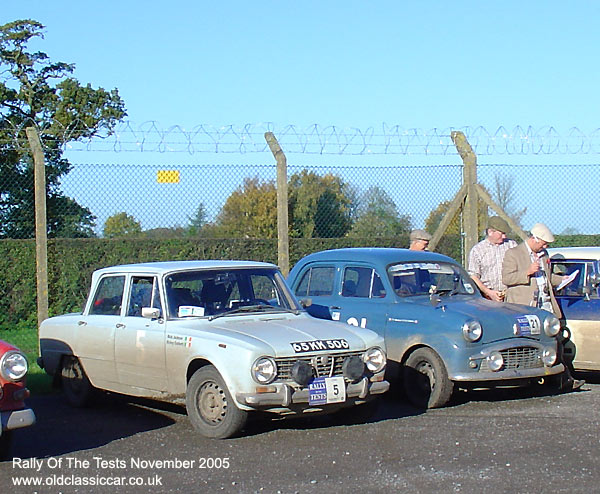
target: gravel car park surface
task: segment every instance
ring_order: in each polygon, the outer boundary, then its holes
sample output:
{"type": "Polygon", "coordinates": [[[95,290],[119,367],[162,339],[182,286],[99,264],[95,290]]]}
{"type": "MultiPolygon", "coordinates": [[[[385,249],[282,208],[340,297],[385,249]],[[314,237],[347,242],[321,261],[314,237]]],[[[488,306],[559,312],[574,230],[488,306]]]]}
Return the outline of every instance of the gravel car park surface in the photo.
{"type": "Polygon", "coordinates": [[[306,418],[283,421],[253,420],[240,438],[211,441],[194,432],[181,407],[109,395],[93,408],[75,410],[65,405],[61,394],[33,397],[28,401],[38,417],[37,425],[18,431],[12,453],[17,459],[0,463],[0,492],[23,493],[143,493],[240,492],[245,493],[440,492],[529,492],[597,492],[600,484],[600,376],[586,376],[585,391],[556,395],[514,390],[479,391],[460,394],[449,407],[421,412],[388,394],[381,401],[375,416],[370,421],[353,423],[347,416],[306,418]],[[16,486],[23,479],[48,485],[16,486]],[[145,485],[122,485],[118,483],[136,483],[145,485]]]}

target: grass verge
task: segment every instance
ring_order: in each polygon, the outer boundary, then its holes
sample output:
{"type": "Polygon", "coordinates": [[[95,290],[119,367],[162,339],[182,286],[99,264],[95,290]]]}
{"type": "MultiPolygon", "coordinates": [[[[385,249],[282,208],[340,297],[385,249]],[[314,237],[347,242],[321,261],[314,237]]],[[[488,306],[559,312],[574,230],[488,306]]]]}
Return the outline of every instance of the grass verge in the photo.
{"type": "Polygon", "coordinates": [[[29,365],[29,370],[27,376],[27,386],[33,395],[38,394],[45,394],[52,393],[56,391],[52,386],[52,378],[46,374],[44,370],[39,367],[36,361],[38,356],[38,336],[36,327],[14,330],[0,330],[0,338],[17,347],[26,355],[29,365]]]}

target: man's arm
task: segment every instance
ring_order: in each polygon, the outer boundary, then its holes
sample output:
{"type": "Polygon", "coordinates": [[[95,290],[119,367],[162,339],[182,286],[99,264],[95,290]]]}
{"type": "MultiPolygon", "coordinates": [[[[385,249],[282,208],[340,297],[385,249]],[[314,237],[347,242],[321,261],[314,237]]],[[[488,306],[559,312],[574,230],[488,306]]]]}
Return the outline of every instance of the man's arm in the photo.
{"type": "Polygon", "coordinates": [[[487,298],[494,301],[501,302],[505,299],[501,293],[501,292],[491,289],[485,286],[483,282],[481,281],[477,275],[471,274],[471,277],[475,283],[479,288],[483,295],[487,298]]]}
{"type": "Polygon", "coordinates": [[[519,285],[529,285],[530,276],[527,269],[523,269],[519,268],[518,257],[518,249],[514,248],[507,251],[504,258],[502,269],[502,283],[508,287],[519,285]]]}

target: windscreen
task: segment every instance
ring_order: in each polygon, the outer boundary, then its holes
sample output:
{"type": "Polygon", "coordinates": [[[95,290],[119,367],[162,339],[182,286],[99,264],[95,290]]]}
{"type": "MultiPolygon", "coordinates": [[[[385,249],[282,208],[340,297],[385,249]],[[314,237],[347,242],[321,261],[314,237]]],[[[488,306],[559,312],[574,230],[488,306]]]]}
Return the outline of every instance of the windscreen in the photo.
{"type": "Polygon", "coordinates": [[[204,270],[180,272],[169,275],[165,278],[166,295],[170,317],[199,316],[208,316],[220,314],[241,307],[262,305],[287,309],[297,309],[295,302],[290,296],[282,276],[277,270],[267,269],[237,269],[233,270],[204,270]]]}
{"type": "Polygon", "coordinates": [[[444,294],[466,294],[471,295],[475,293],[474,285],[468,275],[460,266],[449,263],[437,262],[410,262],[391,265],[388,269],[388,275],[396,294],[403,297],[408,296],[427,295],[435,293],[444,294]]]}

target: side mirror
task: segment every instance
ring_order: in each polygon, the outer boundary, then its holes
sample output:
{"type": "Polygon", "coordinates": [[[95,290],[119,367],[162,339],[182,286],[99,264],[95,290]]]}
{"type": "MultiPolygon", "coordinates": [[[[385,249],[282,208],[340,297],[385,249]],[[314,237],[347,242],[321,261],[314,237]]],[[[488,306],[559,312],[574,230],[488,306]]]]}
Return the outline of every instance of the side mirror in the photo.
{"type": "Polygon", "coordinates": [[[142,307],[142,317],[150,319],[158,319],[160,316],[160,309],[158,308],[142,307]]]}
{"type": "Polygon", "coordinates": [[[310,298],[303,298],[298,300],[301,306],[305,309],[311,306],[312,304],[312,299],[310,298]]]}

